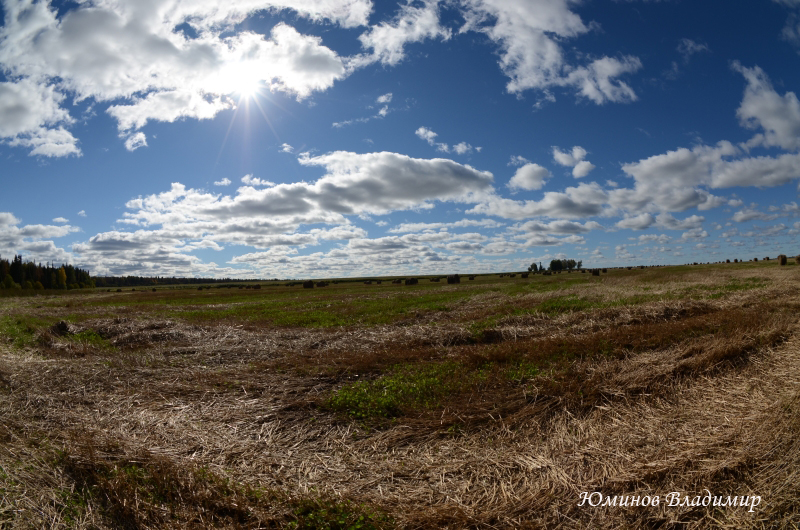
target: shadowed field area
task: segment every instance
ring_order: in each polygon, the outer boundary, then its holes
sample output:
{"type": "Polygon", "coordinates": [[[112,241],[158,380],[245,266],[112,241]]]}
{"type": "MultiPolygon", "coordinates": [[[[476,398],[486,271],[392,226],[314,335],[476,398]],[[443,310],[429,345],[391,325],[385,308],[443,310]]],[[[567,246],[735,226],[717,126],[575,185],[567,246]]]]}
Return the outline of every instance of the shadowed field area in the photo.
{"type": "Polygon", "coordinates": [[[800,522],[800,347],[798,332],[800,267],[766,262],[608,271],[599,277],[578,273],[522,278],[486,276],[452,285],[422,281],[417,285],[341,283],[322,288],[286,287],[135,290],[0,299],[0,528],[52,527],[73,528],[430,528],[796,527],[800,522]],[[692,499],[709,491],[713,496],[760,496],[759,506],[666,505],[671,491],[692,499]],[[659,506],[579,506],[583,492],[618,498],[660,496],[659,506]]]}

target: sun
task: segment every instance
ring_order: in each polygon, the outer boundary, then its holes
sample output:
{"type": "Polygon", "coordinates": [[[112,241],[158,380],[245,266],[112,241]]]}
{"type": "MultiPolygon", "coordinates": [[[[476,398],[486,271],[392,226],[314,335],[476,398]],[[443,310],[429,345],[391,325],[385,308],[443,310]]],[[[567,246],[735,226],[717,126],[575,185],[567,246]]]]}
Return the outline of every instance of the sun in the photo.
{"type": "Polygon", "coordinates": [[[239,97],[240,101],[249,101],[255,98],[259,93],[261,86],[260,80],[254,77],[243,76],[233,83],[235,92],[239,97]]]}
{"type": "Polygon", "coordinates": [[[227,71],[227,77],[224,82],[232,93],[238,96],[239,102],[247,102],[253,100],[260,92],[262,84],[259,73],[251,64],[245,63],[241,63],[227,71]]]}

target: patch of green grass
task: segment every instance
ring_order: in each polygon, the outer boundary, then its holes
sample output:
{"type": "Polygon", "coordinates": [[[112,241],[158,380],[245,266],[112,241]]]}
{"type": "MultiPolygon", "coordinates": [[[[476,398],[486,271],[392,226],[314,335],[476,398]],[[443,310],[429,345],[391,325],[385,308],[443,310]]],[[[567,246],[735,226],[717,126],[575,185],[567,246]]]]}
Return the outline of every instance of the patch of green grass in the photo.
{"type": "Polygon", "coordinates": [[[452,361],[442,363],[430,364],[400,365],[388,374],[371,381],[361,381],[345,385],[333,394],[326,402],[326,406],[332,410],[344,413],[356,419],[390,418],[400,416],[405,410],[436,407],[445,398],[474,383],[477,379],[486,378],[486,371],[469,371],[462,365],[452,361]]]}
{"type": "Polygon", "coordinates": [[[373,291],[361,296],[346,295],[340,292],[334,294],[320,293],[312,298],[310,294],[290,300],[277,301],[271,298],[232,307],[209,308],[175,311],[170,313],[170,317],[199,322],[223,319],[246,320],[252,323],[262,323],[279,327],[335,327],[356,325],[371,326],[391,323],[417,312],[449,311],[454,303],[476,294],[468,290],[453,290],[430,292],[431,288],[409,292],[400,292],[375,285],[373,291]]]}
{"type": "Polygon", "coordinates": [[[113,345],[94,330],[87,330],[71,335],[67,335],[65,339],[75,342],[97,349],[114,349],[113,345]]]}
{"type": "Polygon", "coordinates": [[[40,318],[27,315],[17,316],[7,315],[0,318],[0,335],[6,342],[11,344],[14,348],[23,348],[32,346],[36,343],[37,335],[39,331],[48,327],[54,323],[54,319],[40,318]]]}
{"type": "Polygon", "coordinates": [[[322,499],[304,499],[296,502],[292,513],[296,519],[288,524],[288,528],[296,529],[333,530],[369,530],[394,527],[394,521],[389,516],[363,504],[356,504],[348,500],[322,499]]]}
{"type": "Polygon", "coordinates": [[[581,311],[602,306],[601,302],[590,300],[572,295],[555,297],[543,301],[534,310],[547,314],[558,314],[568,312],[581,311]]]}
{"type": "Polygon", "coordinates": [[[541,369],[539,364],[528,361],[521,361],[520,363],[513,365],[506,370],[506,377],[513,382],[522,382],[530,380],[541,374],[541,369]]]}

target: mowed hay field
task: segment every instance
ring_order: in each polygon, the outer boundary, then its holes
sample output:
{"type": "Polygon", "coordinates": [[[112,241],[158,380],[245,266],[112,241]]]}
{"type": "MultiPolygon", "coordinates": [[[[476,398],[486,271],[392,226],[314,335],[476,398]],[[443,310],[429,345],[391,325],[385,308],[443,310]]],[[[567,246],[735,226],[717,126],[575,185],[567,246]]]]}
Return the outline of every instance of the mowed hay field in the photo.
{"type": "Polygon", "coordinates": [[[800,523],[800,265],[768,262],[614,270],[597,277],[576,272],[526,278],[483,276],[452,285],[422,281],[417,285],[341,283],[313,289],[266,285],[260,289],[163,289],[0,298],[0,527],[5,528],[621,528],[796,528],[800,523]],[[683,496],[760,496],[755,508],[687,503],[668,507],[665,497],[673,491],[683,496]],[[659,506],[579,506],[584,492],[610,497],[660,497],[659,506]]]}

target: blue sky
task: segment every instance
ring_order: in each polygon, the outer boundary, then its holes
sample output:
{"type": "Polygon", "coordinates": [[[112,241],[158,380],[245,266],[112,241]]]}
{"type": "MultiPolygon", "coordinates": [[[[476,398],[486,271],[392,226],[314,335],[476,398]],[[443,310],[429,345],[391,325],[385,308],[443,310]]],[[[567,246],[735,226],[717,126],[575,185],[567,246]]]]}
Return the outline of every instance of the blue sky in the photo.
{"type": "Polygon", "coordinates": [[[483,272],[526,269],[530,263],[570,257],[593,267],[760,258],[799,252],[800,106],[800,0],[719,1],[475,0],[376,2],[365,0],[180,0],[47,2],[3,0],[0,46],[0,256],[82,265],[96,275],[290,278],[483,272]]]}

